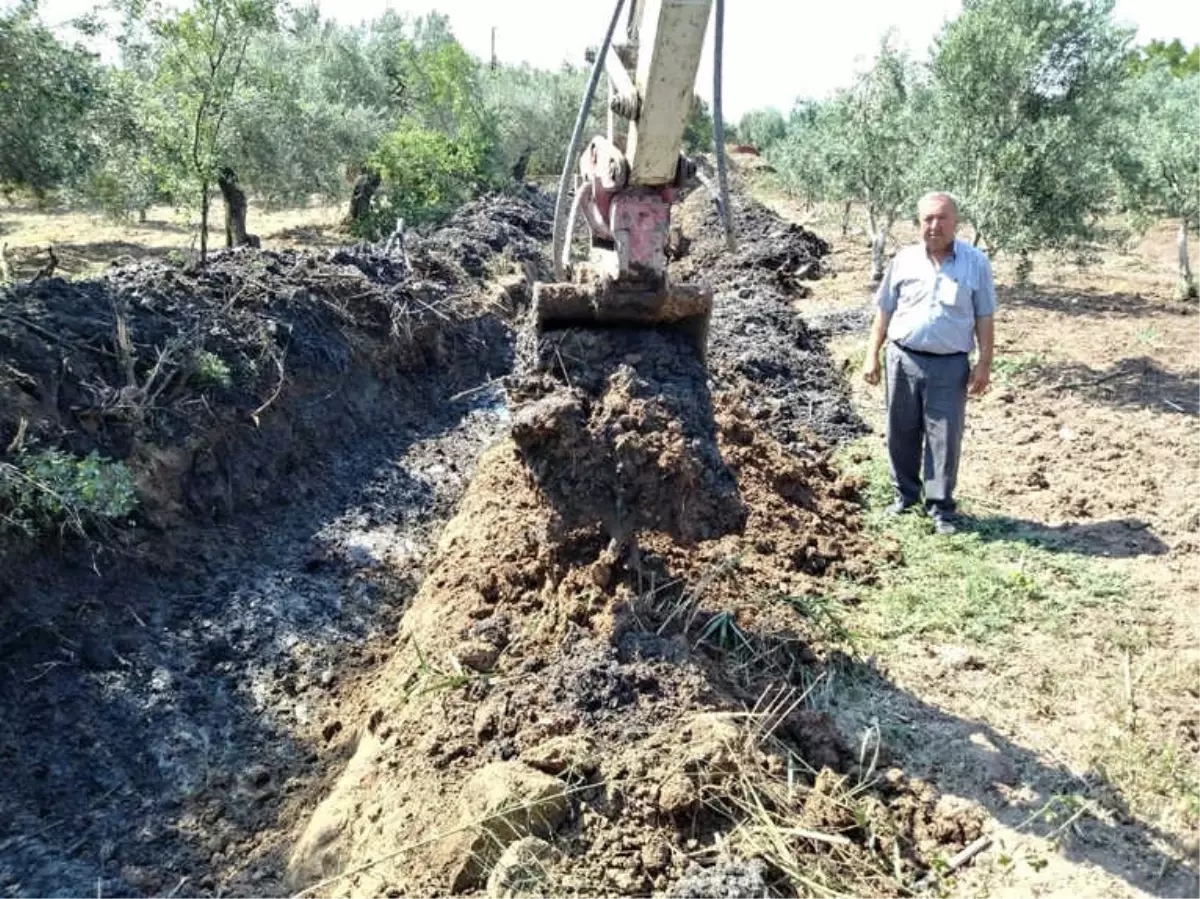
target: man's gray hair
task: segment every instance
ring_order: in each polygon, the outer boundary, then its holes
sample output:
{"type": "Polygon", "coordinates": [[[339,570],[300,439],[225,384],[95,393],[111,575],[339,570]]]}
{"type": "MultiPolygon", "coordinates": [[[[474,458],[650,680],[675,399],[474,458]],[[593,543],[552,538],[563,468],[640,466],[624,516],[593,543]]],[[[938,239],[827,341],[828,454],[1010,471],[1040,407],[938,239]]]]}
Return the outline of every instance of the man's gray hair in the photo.
{"type": "Polygon", "coordinates": [[[957,219],[959,210],[957,201],[951,193],[943,191],[931,191],[922,196],[918,202],[918,211],[929,202],[936,201],[948,202],[951,206],[957,219]]]}

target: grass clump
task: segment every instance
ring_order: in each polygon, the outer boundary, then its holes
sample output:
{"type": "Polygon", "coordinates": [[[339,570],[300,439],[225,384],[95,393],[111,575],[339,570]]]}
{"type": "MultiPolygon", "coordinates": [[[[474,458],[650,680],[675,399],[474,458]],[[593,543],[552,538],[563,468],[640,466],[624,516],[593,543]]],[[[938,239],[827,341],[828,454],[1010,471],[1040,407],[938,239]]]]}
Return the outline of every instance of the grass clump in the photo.
{"type": "Polygon", "coordinates": [[[877,569],[878,580],[862,592],[870,630],[881,639],[920,635],[935,635],[982,644],[1012,639],[1024,627],[1060,633],[1085,610],[1122,601],[1130,589],[1124,578],[1073,552],[1051,530],[1004,517],[973,517],[970,502],[963,503],[962,528],[955,537],[934,537],[929,519],[912,513],[892,519],[883,512],[893,496],[884,452],[858,445],[847,452],[842,466],[864,478],[868,529],[895,541],[897,554],[877,569]]]}

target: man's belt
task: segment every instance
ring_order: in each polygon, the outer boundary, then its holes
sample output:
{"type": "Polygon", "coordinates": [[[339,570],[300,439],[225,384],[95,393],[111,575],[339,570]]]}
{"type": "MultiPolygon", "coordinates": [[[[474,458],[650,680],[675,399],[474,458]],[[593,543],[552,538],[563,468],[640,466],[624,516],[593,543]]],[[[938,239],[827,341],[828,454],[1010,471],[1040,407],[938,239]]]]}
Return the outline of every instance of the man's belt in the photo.
{"type": "Polygon", "coordinates": [[[946,358],[969,355],[966,352],[938,353],[913,349],[906,346],[896,339],[891,342],[900,349],[909,354],[922,357],[946,358]]]}

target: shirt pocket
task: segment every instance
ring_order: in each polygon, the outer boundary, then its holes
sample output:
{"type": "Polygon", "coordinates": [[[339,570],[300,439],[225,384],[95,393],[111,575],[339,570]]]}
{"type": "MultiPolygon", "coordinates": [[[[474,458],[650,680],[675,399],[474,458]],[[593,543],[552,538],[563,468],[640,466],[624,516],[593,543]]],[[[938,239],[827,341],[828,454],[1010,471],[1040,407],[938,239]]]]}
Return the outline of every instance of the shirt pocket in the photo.
{"type": "Polygon", "coordinates": [[[952,281],[948,279],[944,286],[939,285],[939,297],[944,314],[956,318],[966,318],[973,317],[974,307],[973,297],[975,291],[969,277],[965,277],[957,281],[952,281]]]}

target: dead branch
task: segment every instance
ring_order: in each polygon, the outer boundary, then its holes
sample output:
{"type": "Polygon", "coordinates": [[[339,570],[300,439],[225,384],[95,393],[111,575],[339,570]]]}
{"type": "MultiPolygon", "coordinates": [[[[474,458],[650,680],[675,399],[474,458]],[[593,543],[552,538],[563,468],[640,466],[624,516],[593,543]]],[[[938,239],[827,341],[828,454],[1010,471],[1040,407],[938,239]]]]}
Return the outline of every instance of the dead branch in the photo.
{"type": "Polygon", "coordinates": [[[136,354],[129,332],[127,322],[123,313],[114,300],[112,305],[115,322],[115,345],[118,352],[122,370],[124,374],[126,387],[136,387],[137,383],[135,374],[136,354]]]}
{"type": "Polygon", "coordinates": [[[15,322],[35,333],[64,347],[77,350],[86,350],[110,358],[118,358],[115,354],[107,350],[84,344],[71,342],[20,316],[5,312],[0,312],[0,317],[15,322]]]}
{"type": "MultiPolygon", "coordinates": [[[[992,835],[985,835],[978,838],[949,860],[945,869],[941,874],[947,875],[959,869],[981,852],[992,844],[992,835]]],[[[928,888],[935,881],[932,872],[915,885],[918,891],[928,888]]]]}
{"type": "Polygon", "coordinates": [[[273,356],[275,362],[279,373],[279,379],[275,389],[271,396],[261,405],[251,413],[251,417],[256,427],[260,426],[259,415],[273,404],[280,394],[286,381],[283,359],[278,356],[273,356]]]}
{"type": "Polygon", "coordinates": [[[28,420],[25,416],[21,416],[16,434],[6,449],[6,454],[13,454],[20,451],[23,445],[27,430],[28,424],[28,420]]]}
{"type": "Polygon", "coordinates": [[[1069,382],[1061,383],[1053,385],[1055,389],[1068,389],[1078,387],[1083,387],[1094,386],[1122,377],[1131,375],[1137,373],[1127,370],[1120,370],[1100,377],[1069,382]]]}

